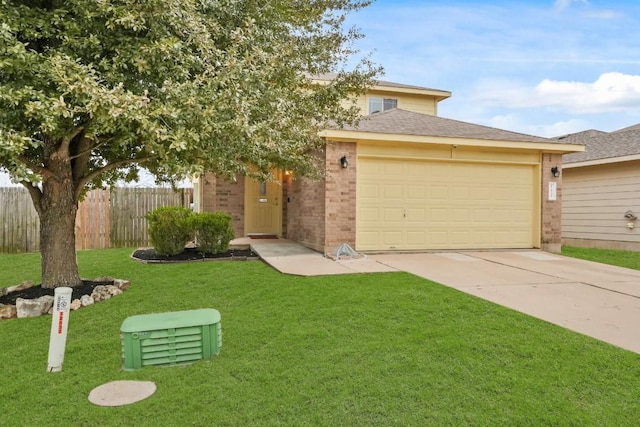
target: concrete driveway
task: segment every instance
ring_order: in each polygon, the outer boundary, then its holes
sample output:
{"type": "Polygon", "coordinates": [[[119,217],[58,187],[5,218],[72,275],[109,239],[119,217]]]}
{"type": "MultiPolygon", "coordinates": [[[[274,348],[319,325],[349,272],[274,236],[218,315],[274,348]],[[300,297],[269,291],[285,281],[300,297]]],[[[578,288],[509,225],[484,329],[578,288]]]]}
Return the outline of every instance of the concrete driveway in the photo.
{"type": "Polygon", "coordinates": [[[485,252],[452,252],[417,254],[390,254],[370,255],[369,257],[384,265],[429,279],[479,297],[604,341],[635,352],[640,353],[640,271],[633,270],[570,258],[539,251],[489,251],[485,252]]]}

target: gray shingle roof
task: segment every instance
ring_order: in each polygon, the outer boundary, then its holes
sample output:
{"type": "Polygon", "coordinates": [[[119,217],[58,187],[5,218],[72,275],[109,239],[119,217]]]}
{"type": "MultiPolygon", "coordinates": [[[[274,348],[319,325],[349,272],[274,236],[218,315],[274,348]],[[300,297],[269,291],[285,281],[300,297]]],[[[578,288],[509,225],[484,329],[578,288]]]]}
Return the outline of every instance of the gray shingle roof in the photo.
{"type": "Polygon", "coordinates": [[[394,109],[362,118],[356,127],[345,127],[345,130],[393,134],[466,138],[492,140],[532,142],[561,143],[561,141],[523,134],[495,128],[419,113],[398,109],[394,109]]]}
{"type": "Polygon", "coordinates": [[[556,138],[559,142],[576,143],[585,145],[585,152],[566,154],[563,158],[563,162],[567,164],[572,163],[605,159],[609,159],[640,154],[640,124],[608,133],[594,130],[585,131],[556,138]]]}
{"type": "Polygon", "coordinates": [[[634,130],[632,131],[640,130],[640,124],[637,124],[624,128],[614,131],[613,133],[617,133],[629,131],[634,130]]]}

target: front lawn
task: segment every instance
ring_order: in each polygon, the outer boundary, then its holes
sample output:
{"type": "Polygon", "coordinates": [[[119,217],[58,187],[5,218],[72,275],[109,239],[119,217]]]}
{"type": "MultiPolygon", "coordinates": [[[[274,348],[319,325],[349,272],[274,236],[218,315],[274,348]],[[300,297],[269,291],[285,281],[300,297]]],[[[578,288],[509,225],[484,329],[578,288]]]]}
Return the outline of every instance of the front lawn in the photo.
{"type": "MultiPolygon", "coordinates": [[[[74,426],[337,426],[518,425],[635,426],[640,418],[640,356],[423,279],[405,273],[394,273],[303,278],[282,275],[260,262],[209,262],[148,266],[129,260],[130,250],[81,251],[78,256],[82,277],[112,276],[131,279],[133,285],[123,295],[71,313],[65,362],[62,373],[45,373],[51,317],[0,321],[0,346],[2,350],[1,423],[5,426],[65,425],[74,426]],[[140,369],[132,372],[121,372],[119,327],[125,318],[134,314],[202,308],[216,308],[222,315],[223,345],[220,356],[185,367],[140,369]],[[91,389],[106,382],[125,379],[154,380],[158,391],[148,399],[132,405],[112,408],[97,407],[86,400],[91,389]]],[[[28,279],[38,281],[39,259],[37,255],[0,255],[0,288],[28,279]]]]}
{"type": "Polygon", "coordinates": [[[566,246],[562,246],[562,255],[608,264],[614,265],[622,267],[640,270],[640,252],[618,250],[612,250],[592,248],[585,248],[566,246]]]}

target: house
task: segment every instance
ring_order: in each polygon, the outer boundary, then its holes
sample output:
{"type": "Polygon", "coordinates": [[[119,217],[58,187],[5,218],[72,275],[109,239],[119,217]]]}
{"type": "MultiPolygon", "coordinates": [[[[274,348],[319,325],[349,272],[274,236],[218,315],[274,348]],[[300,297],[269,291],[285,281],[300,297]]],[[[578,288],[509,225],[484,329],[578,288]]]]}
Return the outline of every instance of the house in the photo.
{"type": "Polygon", "coordinates": [[[589,130],[557,138],[557,141],[583,144],[587,147],[584,152],[568,154],[564,156],[563,179],[562,235],[564,244],[576,246],[640,251],[640,223],[637,219],[640,215],[640,124],[611,132],[589,130]]]}
{"type": "MultiPolygon", "coordinates": [[[[324,130],[321,135],[328,143],[321,155],[326,169],[326,176],[318,182],[281,173],[278,182],[255,182],[242,176],[230,182],[206,173],[201,179],[197,190],[200,210],[225,210],[233,215],[236,237],[257,234],[282,236],[325,254],[331,253],[343,242],[360,251],[392,251],[511,248],[540,248],[558,253],[561,243],[561,180],[551,172],[562,168],[562,154],[583,150],[581,146],[543,138],[437,117],[438,104],[452,95],[447,91],[380,81],[357,101],[364,116],[357,127],[324,130]]],[[[328,80],[332,76],[322,76],[317,80],[328,80]]]]}

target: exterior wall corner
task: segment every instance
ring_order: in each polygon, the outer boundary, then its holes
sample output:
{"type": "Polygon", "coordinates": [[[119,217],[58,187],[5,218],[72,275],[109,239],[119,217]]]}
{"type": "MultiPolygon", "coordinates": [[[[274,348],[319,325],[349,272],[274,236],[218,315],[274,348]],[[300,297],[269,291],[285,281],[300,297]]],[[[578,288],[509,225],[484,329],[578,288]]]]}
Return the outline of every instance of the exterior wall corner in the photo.
{"type": "Polygon", "coordinates": [[[550,252],[559,253],[562,243],[562,154],[542,153],[541,178],[541,188],[542,192],[541,213],[541,249],[550,252]],[[560,175],[556,178],[551,171],[553,167],[557,167],[560,175]],[[555,182],[555,198],[550,191],[555,182]]]}

